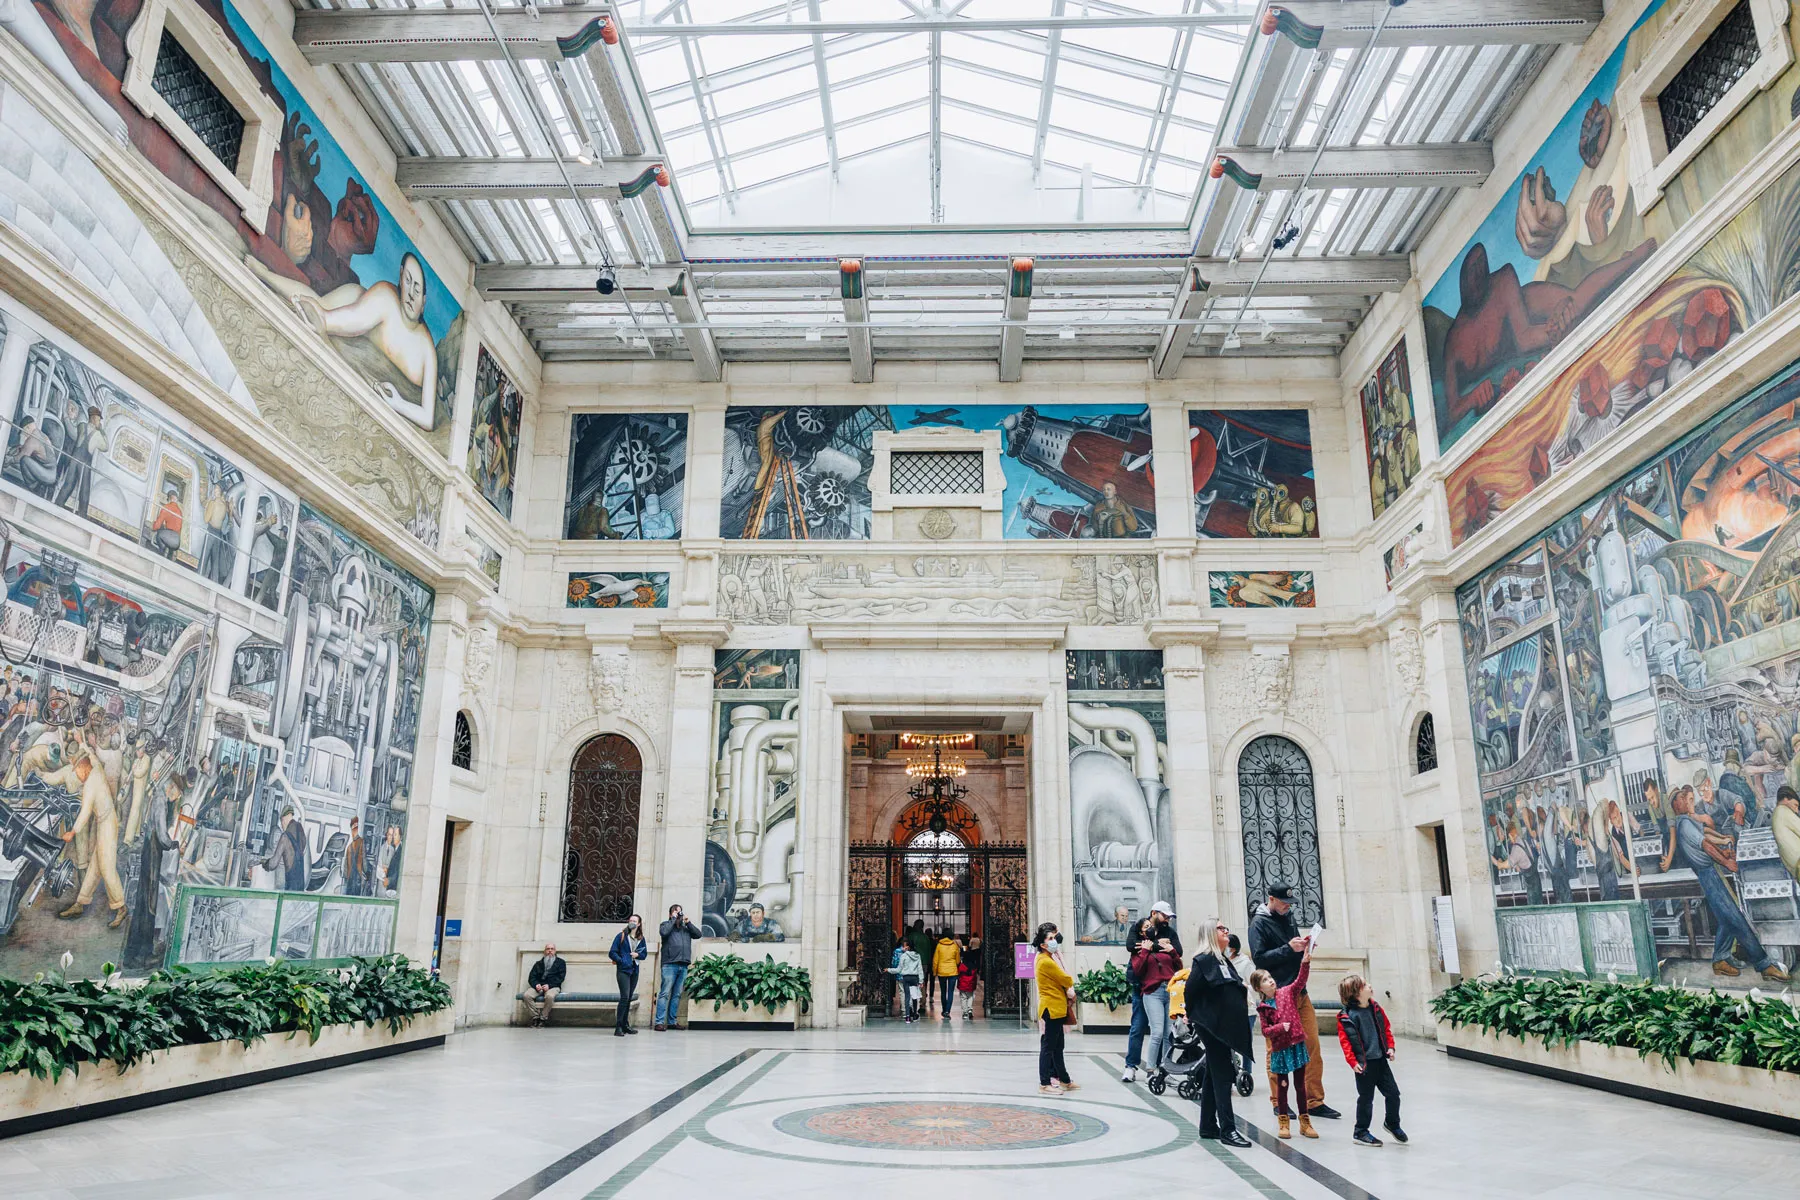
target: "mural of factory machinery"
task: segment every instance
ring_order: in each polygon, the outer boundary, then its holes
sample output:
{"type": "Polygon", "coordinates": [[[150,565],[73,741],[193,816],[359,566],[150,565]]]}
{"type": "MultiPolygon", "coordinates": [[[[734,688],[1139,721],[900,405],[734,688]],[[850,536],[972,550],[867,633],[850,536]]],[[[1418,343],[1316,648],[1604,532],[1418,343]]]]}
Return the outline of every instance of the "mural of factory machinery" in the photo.
{"type": "Polygon", "coordinates": [[[1785,981],[1800,952],[1800,504],[1800,371],[1793,367],[1523,546],[1459,592],[1485,828],[1506,957],[1524,967],[1662,975],[1681,982],[1785,981]],[[1588,920],[1588,910],[1616,910],[1621,965],[1592,961],[1604,931],[1588,920]],[[1622,923],[1629,917],[1642,931],[1635,940],[1622,923]]]}
{"type": "Polygon", "coordinates": [[[1066,652],[1069,736],[1069,767],[1076,940],[1089,944],[1125,945],[1131,924],[1148,914],[1156,901],[1174,902],[1170,793],[1164,773],[1167,755],[1161,651],[1070,651],[1066,652]]]}
{"type": "Polygon", "coordinates": [[[1006,537],[1022,539],[1115,538],[1150,537],[1156,529],[1148,411],[1142,406],[1108,405],[1037,407],[794,406],[733,408],[726,417],[720,529],[723,537],[744,539],[855,540],[870,537],[873,433],[921,427],[948,427],[1001,432],[1006,537]]]}
{"type": "Polygon", "coordinates": [[[0,395],[16,397],[1,484],[29,507],[75,514],[118,543],[102,564],[84,547],[52,544],[32,531],[30,513],[1,527],[0,696],[0,975],[28,975],[72,954],[71,973],[95,974],[109,960],[136,975],[168,961],[223,962],[267,957],[333,958],[388,949],[405,840],[405,817],[432,596],[424,586],[197,435],[153,402],[48,338],[30,340],[16,314],[0,333],[0,395]],[[222,588],[256,602],[255,615],[229,619],[208,588],[222,588]],[[182,567],[160,589],[138,582],[169,562],[182,567]],[[81,437],[63,437],[63,416],[80,417],[81,437]]]}
{"type": "Polygon", "coordinates": [[[706,936],[758,942],[777,942],[801,936],[802,874],[798,842],[800,790],[800,650],[719,650],[715,652],[714,715],[716,733],[711,807],[706,846],[702,925],[706,936]]]}

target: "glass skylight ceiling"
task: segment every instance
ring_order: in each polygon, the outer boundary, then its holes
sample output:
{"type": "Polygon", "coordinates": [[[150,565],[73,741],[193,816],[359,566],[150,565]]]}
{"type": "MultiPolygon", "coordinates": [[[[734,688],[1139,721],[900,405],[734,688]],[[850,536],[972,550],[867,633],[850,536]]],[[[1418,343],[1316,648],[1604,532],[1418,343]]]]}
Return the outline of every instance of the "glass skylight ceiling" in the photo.
{"type": "Polygon", "coordinates": [[[651,108],[689,225],[694,230],[940,227],[1187,225],[1216,127],[1256,4],[1231,0],[1140,0],[1130,5],[1073,0],[631,0],[620,8],[641,86],[651,108]],[[1046,16],[1082,19],[1187,16],[1221,23],[1077,29],[998,29],[921,33],[885,28],[861,33],[735,34],[716,28],[731,23],[905,22],[939,18],[982,22],[1046,16]],[[684,25],[700,26],[703,32],[662,35],[684,25]]]}

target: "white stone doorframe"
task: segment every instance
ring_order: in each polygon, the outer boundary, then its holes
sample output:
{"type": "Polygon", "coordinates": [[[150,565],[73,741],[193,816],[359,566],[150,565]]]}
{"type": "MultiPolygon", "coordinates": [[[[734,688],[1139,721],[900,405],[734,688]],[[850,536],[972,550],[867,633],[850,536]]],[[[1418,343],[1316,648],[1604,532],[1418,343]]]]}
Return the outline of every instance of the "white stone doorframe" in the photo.
{"type": "Polygon", "coordinates": [[[1031,718],[1028,766],[1028,924],[1051,920],[1066,928],[1074,921],[1067,793],[1066,672],[1060,628],[1024,642],[1016,625],[1011,634],[996,633],[986,652],[976,641],[954,646],[921,642],[907,644],[907,657],[918,656],[921,670],[899,678],[854,672],[857,650],[877,648],[866,643],[852,646],[813,634],[824,651],[809,671],[805,741],[807,787],[802,796],[807,873],[804,960],[813,981],[813,1025],[836,1027],[839,940],[847,902],[848,717],[858,714],[933,717],[1025,714],[1031,718]],[[989,657],[1012,671],[982,670],[978,657],[989,657]],[[836,654],[851,668],[835,679],[830,660],[836,654]]]}

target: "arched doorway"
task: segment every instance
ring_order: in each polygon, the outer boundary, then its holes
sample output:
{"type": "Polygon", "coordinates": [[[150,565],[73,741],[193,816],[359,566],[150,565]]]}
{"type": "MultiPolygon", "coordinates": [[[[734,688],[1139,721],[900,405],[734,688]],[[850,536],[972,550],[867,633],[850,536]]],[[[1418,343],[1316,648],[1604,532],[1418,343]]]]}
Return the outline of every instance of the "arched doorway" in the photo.
{"type": "Polygon", "coordinates": [[[1240,754],[1237,771],[1242,827],[1247,908],[1251,912],[1265,900],[1269,886],[1283,884],[1293,889],[1294,915],[1302,927],[1325,920],[1316,809],[1311,764],[1302,748],[1287,738],[1267,734],[1251,741],[1240,754]]]}

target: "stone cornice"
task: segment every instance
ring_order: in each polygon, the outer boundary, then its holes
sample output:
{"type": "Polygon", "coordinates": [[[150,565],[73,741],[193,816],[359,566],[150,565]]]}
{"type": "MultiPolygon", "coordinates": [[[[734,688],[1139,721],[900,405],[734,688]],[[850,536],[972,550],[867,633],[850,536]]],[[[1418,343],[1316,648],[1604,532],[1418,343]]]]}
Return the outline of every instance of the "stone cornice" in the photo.
{"type": "Polygon", "coordinates": [[[1014,649],[1056,649],[1064,646],[1069,626],[1061,623],[967,621],[954,623],[898,623],[846,621],[814,623],[806,627],[812,643],[822,649],[845,648],[964,648],[974,646],[1014,649]]]}

